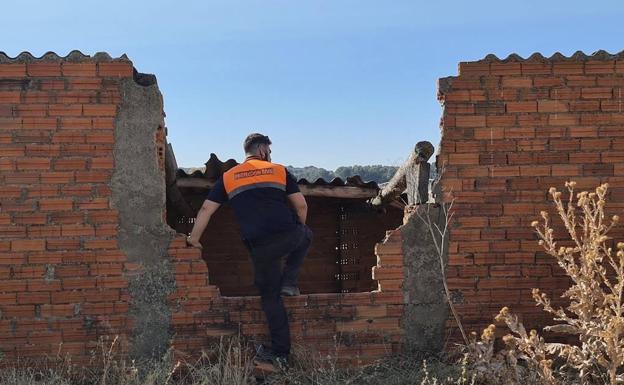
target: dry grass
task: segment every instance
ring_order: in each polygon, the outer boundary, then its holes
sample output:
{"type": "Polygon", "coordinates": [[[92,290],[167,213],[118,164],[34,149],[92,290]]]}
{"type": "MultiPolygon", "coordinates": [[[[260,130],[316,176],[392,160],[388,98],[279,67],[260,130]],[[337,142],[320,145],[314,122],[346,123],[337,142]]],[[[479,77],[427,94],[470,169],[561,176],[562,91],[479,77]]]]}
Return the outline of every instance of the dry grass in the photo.
{"type": "Polygon", "coordinates": [[[44,363],[22,363],[10,368],[0,369],[0,385],[244,385],[260,383],[270,385],[286,384],[301,385],[409,385],[413,384],[428,385],[474,385],[474,378],[468,373],[466,365],[459,365],[432,358],[425,362],[422,357],[395,357],[362,367],[341,367],[334,356],[322,356],[301,346],[295,347],[289,371],[255,377],[253,367],[253,349],[239,336],[220,342],[193,361],[184,362],[175,360],[171,354],[156,362],[145,362],[140,364],[124,359],[119,355],[118,340],[103,342],[93,356],[93,366],[84,367],[72,364],[70,360],[57,357],[44,363]]]}

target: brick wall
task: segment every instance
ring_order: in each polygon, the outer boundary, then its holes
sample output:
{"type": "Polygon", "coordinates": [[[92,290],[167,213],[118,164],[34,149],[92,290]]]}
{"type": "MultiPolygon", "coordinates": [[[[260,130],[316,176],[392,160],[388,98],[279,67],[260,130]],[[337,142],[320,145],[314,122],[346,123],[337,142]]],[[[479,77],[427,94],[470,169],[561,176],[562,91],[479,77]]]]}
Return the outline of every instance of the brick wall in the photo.
{"type": "MultiPolygon", "coordinates": [[[[122,351],[139,357],[155,346],[167,345],[172,335],[174,348],[181,355],[196,353],[220,336],[241,333],[246,337],[262,338],[267,332],[258,297],[222,297],[217,286],[209,282],[208,268],[197,249],[185,247],[184,238],[165,228],[165,199],[146,186],[141,175],[149,170],[149,183],[164,182],[165,132],[157,87],[144,92],[137,85],[149,80],[149,76],[133,73],[133,64],[125,58],[113,59],[102,53],[91,57],[75,52],[63,58],[50,53],[39,59],[26,54],[10,59],[0,52],[0,350],[8,361],[26,357],[41,358],[50,355],[69,353],[74,363],[87,362],[101,338],[120,336],[122,351]],[[162,254],[144,255],[143,250],[158,251],[162,242],[169,244],[162,254]],[[162,222],[147,226],[140,219],[156,216],[162,222]],[[132,115],[150,105],[149,117],[132,115]],[[149,334],[164,325],[166,333],[149,334]],[[149,127],[138,129],[149,122],[149,127]]],[[[342,294],[312,294],[286,299],[295,342],[322,353],[337,352],[346,362],[366,362],[401,350],[404,332],[402,320],[404,298],[400,287],[403,281],[401,234],[395,230],[377,250],[374,274],[378,291],[342,294]]],[[[368,266],[375,264],[371,253],[368,266]]]]}
{"type": "MultiPolygon", "coordinates": [[[[526,60],[513,55],[503,61],[491,56],[480,61],[459,63],[459,76],[440,79],[439,98],[443,105],[441,150],[437,160],[444,168],[442,184],[446,200],[455,199],[455,223],[450,233],[448,284],[456,292],[463,321],[470,329],[475,330],[489,323],[502,306],[509,306],[512,311],[523,315],[525,322],[531,326],[545,323],[545,313],[535,306],[530,294],[531,288],[538,287],[556,300],[569,282],[555,262],[541,250],[530,223],[538,218],[540,210],[552,211],[547,191],[552,186],[563,189],[566,180],[576,180],[579,189],[592,189],[604,182],[609,182],[611,189],[609,208],[619,213],[624,206],[620,199],[624,190],[624,115],[622,111],[622,89],[624,85],[624,60],[600,51],[591,57],[576,53],[571,59],[558,55],[546,59],[537,54],[526,60]]],[[[621,239],[622,232],[619,227],[612,234],[621,239]]],[[[563,237],[564,233],[557,230],[558,237],[563,237]]]]}
{"type": "Polygon", "coordinates": [[[38,61],[24,54],[15,61],[0,57],[0,347],[6,358],[29,357],[68,352],[80,359],[94,346],[99,337],[124,333],[128,320],[127,281],[123,274],[133,269],[116,247],[118,214],[110,205],[111,190],[108,185],[112,173],[114,160],[112,155],[114,121],[120,97],[118,87],[121,78],[133,77],[132,63],[125,59],[112,60],[105,56],[90,59],[76,52],[63,59],[50,54],[38,61]]]}
{"type": "MultiPolygon", "coordinates": [[[[379,286],[378,290],[358,293],[332,293],[303,295],[284,299],[289,317],[293,342],[296,349],[305,349],[313,354],[336,356],[340,362],[347,364],[362,364],[403,351],[404,327],[402,323],[404,300],[403,293],[400,288],[403,281],[402,254],[402,238],[399,230],[389,232],[387,239],[376,247],[377,263],[373,270],[379,286]]],[[[260,303],[260,298],[256,296],[236,297],[225,297],[220,295],[218,287],[209,284],[208,272],[199,250],[185,247],[184,237],[180,236],[172,242],[169,252],[176,272],[177,290],[170,297],[170,305],[173,310],[171,325],[175,335],[173,346],[176,351],[183,354],[193,354],[215,342],[222,336],[243,335],[257,341],[268,339],[268,331],[260,303]]]]}

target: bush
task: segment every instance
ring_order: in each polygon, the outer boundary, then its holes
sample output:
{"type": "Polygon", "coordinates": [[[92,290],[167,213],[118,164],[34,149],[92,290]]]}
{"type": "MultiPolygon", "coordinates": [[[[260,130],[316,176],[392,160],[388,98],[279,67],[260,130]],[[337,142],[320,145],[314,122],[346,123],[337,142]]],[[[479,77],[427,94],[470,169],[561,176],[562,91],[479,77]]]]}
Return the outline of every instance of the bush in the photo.
{"type": "Polygon", "coordinates": [[[475,337],[468,347],[468,355],[472,370],[483,380],[517,384],[535,381],[551,385],[566,384],[619,384],[624,382],[622,370],[624,363],[624,305],[623,301],[624,281],[624,243],[617,243],[617,252],[610,245],[612,241],[607,234],[620,221],[618,216],[606,217],[605,209],[608,184],[601,185],[592,192],[585,191],[577,194],[574,202],[574,182],[567,182],[566,186],[569,196],[564,203],[562,193],[553,188],[549,191],[556,209],[570,238],[570,246],[558,246],[547,212],[541,212],[543,223],[536,221],[532,223],[540,238],[539,242],[570,278],[572,285],[561,296],[569,302],[565,308],[555,308],[548,297],[538,289],[533,289],[533,299],[559,324],[544,327],[542,331],[562,333],[571,336],[575,343],[549,343],[535,330],[528,331],[506,307],[501,310],[495,320],[505,323],[512,333],[503,337],[506,349],[494,353],[494,325],[490,325],[483,333],[479,341],[475,337]]]}

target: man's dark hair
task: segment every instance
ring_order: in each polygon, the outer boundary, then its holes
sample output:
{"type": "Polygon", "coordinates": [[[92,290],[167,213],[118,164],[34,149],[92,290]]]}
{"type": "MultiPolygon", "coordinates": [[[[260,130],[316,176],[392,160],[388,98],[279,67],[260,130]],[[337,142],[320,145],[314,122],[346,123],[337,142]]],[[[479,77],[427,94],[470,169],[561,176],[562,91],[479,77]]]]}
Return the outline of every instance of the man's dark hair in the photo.
{"type": "Polygon", "coordinates": [[[253,133],[248,135],[244,142],[244,149],[247,154],[254,152],[259,144],[271,145],[272,143],[268,136],[257,133],[253,133]]]}

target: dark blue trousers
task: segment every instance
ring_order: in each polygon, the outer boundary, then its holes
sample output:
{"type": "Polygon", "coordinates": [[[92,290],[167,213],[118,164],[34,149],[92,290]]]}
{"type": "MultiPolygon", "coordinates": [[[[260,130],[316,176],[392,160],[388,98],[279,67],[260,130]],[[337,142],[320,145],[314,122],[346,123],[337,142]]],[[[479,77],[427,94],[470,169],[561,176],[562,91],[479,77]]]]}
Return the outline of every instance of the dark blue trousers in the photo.
{"type": "Polygon", "coordinates": [[[312,239],[312,232],[307,226],[299,224],[294,230],[272,236],[266,239],[247,243],[254,266],[254,282],[259,291],[261,298],[262,307],[267,319],[272,343],[272,351],[279,356],[287,356],[290,352],[290,334],[287,314],[280,293],[282,286],[297,286],[299,273],[303,260],[309,249],[312,239]],[[282,270],[282,260],[286,261],[282,270]]]}

